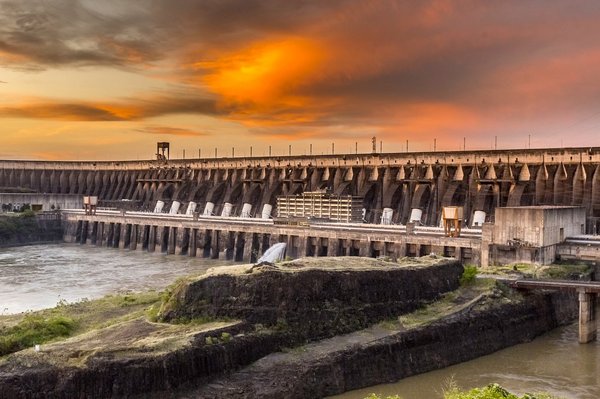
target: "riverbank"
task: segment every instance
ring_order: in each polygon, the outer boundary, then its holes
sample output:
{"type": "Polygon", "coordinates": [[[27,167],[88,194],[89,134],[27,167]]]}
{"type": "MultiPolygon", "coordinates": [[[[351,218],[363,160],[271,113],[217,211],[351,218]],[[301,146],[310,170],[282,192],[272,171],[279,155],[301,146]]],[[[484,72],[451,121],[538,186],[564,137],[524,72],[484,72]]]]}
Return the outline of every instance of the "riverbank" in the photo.
{"type": "Polygon", "coordinates": [[[29,348],[0,360],[0,397],[12,398],[81,396],[96,397],[143,395],[182,397],[239,398],[245,397],[290,398],[320,397],[399,378],[476,357],[519,342],[527,341],[571,318],[574,310],[567,298],[549,294],[524,297],[489,280],[457,287],[462,268],[453,261],[426,257],[421,261],[413,259],[402,265],[375,259],[345,258],[319,258],[273,266],[237,266],[216,269],[201,278],[186,279],[167,290],[160,301],[147,303],[142,315],[140,309],[122,316],[106,326],[98,326],[72,338],[44,345],[38,353],[29,348]],[[437,287],[437,295],[415,297],[427,284],[437,287]],[[178,323],[154,323],[156,316],[178,323]],[[395,303],[397,314],[382,311],[395,303]],[[303,318],[295,318],[292,309],[299,310],[303,318]],[[327,328],[315,328],[322,322],[330,322],[327,328]],[[336,299],[344,291],[352,294],[336,299]],[[407,284],[420,278],[423,283],[407,284]],[[303,317],[316,316],[313,322],[303,317]]]}
{"type": "Polygon", "coordinates": [[[31,211],[14,214],[4,214],[0,215],[0,248],[29,245],[54,243],[63,242],[63,233],[59,214],[51,213],[45,213],[37,214],[31,211]]]}

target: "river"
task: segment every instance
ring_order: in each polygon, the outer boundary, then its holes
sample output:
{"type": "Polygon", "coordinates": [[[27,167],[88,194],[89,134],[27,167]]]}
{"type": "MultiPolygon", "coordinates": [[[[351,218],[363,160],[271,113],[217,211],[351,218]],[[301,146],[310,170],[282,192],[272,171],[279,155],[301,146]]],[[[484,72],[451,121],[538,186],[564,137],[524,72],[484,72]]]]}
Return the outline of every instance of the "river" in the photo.
{"type": "Polygon", "coordinates": [[[155,289],[162,289],[180,276],[202,273],[210,267],[228,263],[223,261],[181,256],[168,256],[158,253],[149,253],[141,251],[128,251],[90,246],[83,247],[75,244],[51,244],[26,246],[0,249],[0,314],[11,314],[31,310],[37,310],[54,306],[60,301],[72,302],[84,299],[94,299],[111,293],[155,289]]]}
{"type": "Polygon", "coordinates": [[[442,389],[451,378],[462,389],[484,386],[494,381],[516,393],[537,392],[544,391],[566,399],[600,399],[600,343],[596,342],[582,345],[577,342],[577,323],[549,332],[529,343],[514,346],[480,358],[442,369],[403,379],[396,383],[375,386],[331,397],[337,399],[362,399],[371,393],[383,395],[398,395],[403,399],[435,399],[443,397],[442,389]]]}
{"type": "MultiPolygon", "coordinates": [[[[84,298],[93,299],[110,293],[164,288],[179,276],[202,273],[209,267],[227,264],[223,261],[165,255],[138,251],[127,251],[69,244],[53,244],[0,249],[0,314],[8,314],[51,307],[61,300],[69,302],[80,300],[84,298]]],[[[452,379],[463,389],[497,382],[509,389],[519,393],[545,391],[569,399],[600,399],[600,345],[597,341],[586,345],[577,344],[577,324],[549,332],[530,343],[515,346],[475,360],[405,379],[393,384],[386,384],[346,393],[331,398],[342,399],[362,399],[372,392],[385,396],[398,394],[404,399],[434,399],[442,397],[442,389],[446,381],[452,379]]]]}

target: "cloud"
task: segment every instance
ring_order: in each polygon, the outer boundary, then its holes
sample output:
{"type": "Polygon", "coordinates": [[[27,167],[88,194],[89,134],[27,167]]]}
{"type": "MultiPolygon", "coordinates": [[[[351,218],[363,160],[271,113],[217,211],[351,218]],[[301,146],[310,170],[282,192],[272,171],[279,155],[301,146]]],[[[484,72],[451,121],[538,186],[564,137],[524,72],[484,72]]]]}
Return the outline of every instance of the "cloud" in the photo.
{"type": "Polygon", "coordinates": [[[166,94],[140,96],[135,98],[103,103],[75,102],[64,102],[60,100],[33,100],[0,108],[0,117],[40,119],[49,119],[71,121],[132,121],[167,115],[182,114],[219,115],[219,111],[213,99],[195,96],[190,93],[185,94],[180,91],[174,91],[166,94]]]}
{"type": "Polygon", "coordinates": [[[420,1],[382,0],[288,1],[272,0],[126,1],[56,0],[51,2],[6,0],[0,2],[0,65],[23,69],[115,67],[134,70],[151,78],[168,79],[178,90],[91,102],[54,100],[14,103],[0,109],[0,116],[93,121],[129,121],[176,114],[208,115],[239,123],[258,136],[278,138],[347,137],[349,133],[378,132],[389,137],[418,134],[425,139],[438,136],[516,134],[534,126],[565,126],[600,107],[600,83],[593,74],[600,66],[597,39],[600,35],[600,4],[590,1],[523,1],[485,2],[470,0],[440,0],[420,1]]]}
{"type": "Polygon", "coordinates": [[[143,126],[145,127],[135,130],[138,132],[147,134],[160,135],[169,135],[186,137],[193,136],[199,137],[204,136],[208,136],[208,133],[199,132],[187,129],[171,127],[163,126],[143,126]]]}

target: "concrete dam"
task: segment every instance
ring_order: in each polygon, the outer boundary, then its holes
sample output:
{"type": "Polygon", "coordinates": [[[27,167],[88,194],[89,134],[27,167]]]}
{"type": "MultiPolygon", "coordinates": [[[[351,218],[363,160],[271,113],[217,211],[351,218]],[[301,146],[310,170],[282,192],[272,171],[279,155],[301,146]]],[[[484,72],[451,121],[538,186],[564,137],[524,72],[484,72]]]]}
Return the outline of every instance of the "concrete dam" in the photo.
{"type": "Polygon", "coordinates": [[[385,208],[391,209],[391,224],[407,224],[414,210],[419,210],[420,224],[439,227],[442,207],[455,205],[464,207],[466,225],[493,221],[495,208],[510,206],[553,205],[585,206],[587,219],[586,231],[595,233],[600,215],[600,147],[587,148],[469,151],[414,153],[385,153],[308,156],[246,157],[158,161],[69,162],[65,161],[0,161],[0,191],[89,195],[99,197],[99,206],[119,209],[152,211],[158,201],[162,201],[166,210],[170,209],[173,202],[178,201],[179,213],[185,213],[192,202],[200,214],[210,208],[209,214],[239,216],[244,212],[249,216],[260,215],[265,209],[276,216],[276,197],[326,189],[337,195],[354,195],[362,198],[365,222],[379,223],[385,208]]]}

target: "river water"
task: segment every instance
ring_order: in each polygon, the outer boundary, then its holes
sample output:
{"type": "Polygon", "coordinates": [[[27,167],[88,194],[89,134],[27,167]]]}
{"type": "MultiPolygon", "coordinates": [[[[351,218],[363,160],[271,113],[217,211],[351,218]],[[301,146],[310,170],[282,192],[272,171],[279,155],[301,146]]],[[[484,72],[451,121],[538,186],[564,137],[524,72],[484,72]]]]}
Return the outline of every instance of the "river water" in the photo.
{"type": "MultiPolygon", "coordinates": [[[[210,267],[227,264],[223,261],[181,256],[167,256],[157,253],[100,248],[70,244],[53,244],[0,249],[0,314],[8,314],[51,307],[61,300],[71,302],[85,298],[94,299],[110,293],[164,288],[179,276],[202,273],[210,267]]],[[[460,387],[465,389],[497,382],[509,389],[521,394],[526,392],[545,391],[569,399],[600,399],[600,344],[596,342],[584,345],[577,344],[577,324],[549,332],[530,343],[515,346],[478,359],[435,371],[404,379],[396,383],[376,386],[333,397],[339,399],[362,399],[372,392],[385,396],[398,394],[404,399],[434,399],[443,397],[441,393],[446,381],[452,378],[460,387]]]]}
{"type": "Polygon", "coordinates": [[[11,314],[31,310],[36,310],[55,306],[60,301],[74,302],[85,298],[94,299],[111,293],[155,289],[162,289],[180,276],[195,274],[201,274],[210,267],[227,264],[223,261],[181,256],[167,256],[163,254],[138,251],[128,251],[90,246],[81,247],[75,244],[49,244],[0,249],[0,314],[11,314]]]}
{"type": "Polygon", "coordinates": [[[381,385],[345,393],[331,398],[342,399],[362,399],[371,393],[383,395],[399,395],[404,399],[435,399],[443,397],[442,392],[447,381],[453,379],[461,389],[467,389],[484,386],[495,381],[515,393],[537,392],[544,391],[566,399],[600,399],[600,346],[598,342],[582,345],[577,342],[577,325],[573,324],[549,332],[529,343],[514,346],[474,360],[431,372],[403,379],[396,383],[381,385]]]}

